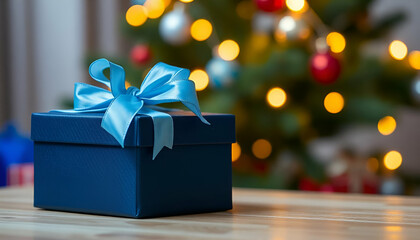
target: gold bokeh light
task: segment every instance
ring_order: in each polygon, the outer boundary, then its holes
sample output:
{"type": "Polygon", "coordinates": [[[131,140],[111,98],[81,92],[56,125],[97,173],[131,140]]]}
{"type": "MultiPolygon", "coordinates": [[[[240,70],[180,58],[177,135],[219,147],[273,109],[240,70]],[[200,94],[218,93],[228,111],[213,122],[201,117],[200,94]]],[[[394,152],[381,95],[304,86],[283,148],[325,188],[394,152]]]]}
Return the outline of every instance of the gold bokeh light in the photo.
{"type": "Polygon", "coordinates": [[[126,15],[126,20],[128,24],[135,27],[140,26],[146,21],[148,17],[147,13],[147,9],[143,6],[139,5],[133,5],[127,10],[126,15]]]}
{"type": "Polygon", "coordinates": [[[125,87],[127,90],[130,86],[131,88],[131,84],[127,81],[125,81],[125,87]]]}
{"type": "Polygon", "coordinates": [[[278,108],[284,105],[287,99],[287,96],[285,92],[282,88],[276,87],[269,90],[266,96],[266,99],[268,103],[271,107],[278,108]]]}
{"type": "Polygon", "coordinates": [[[165,2],[162,0],[147,0],[144,4],[144,6],[147,10],[148,15],[147,16],[152,19],[154,19],[158,18],[164,13],[165,9],[165,2]]]}
{"type": "Polygon", "coordinates": [[[219,45],[218,49],[218,53],[220,57],[224,60],[229,61],[236,59],[239,54],[240,50],[239,46],[235,41],[231,40],[225,40],[219,45]]]}
{"type": "Polygon", "coordinates": [[[326,110],[330,113],[334,114],[338,113],[343,109],[344,105],[344,99],[342,95],[340,93],[336,92],[331,92],[325,97],[324,102],[324,106],[326,110]]]}
{"type": "Polygon", "coordinates": [[[327,35],[326,40],[327,43],[330,47],[331,51],[335,53],[339,53],[343,51],[344,50],[346,45],[346,41],[343,35],[337,32],[332,32],[327,35]]]}
{"type": "Polygon", "coordinates": [[[383,135],[389,135],[393,133],[396,128],[396,120],[391,116],[386,116],[379,120],[377,126],[379,132],[383,135]]]}
{"type": "Polygon", "coordinates": [[[245,19],[252,19],[254,12],[254,3],[253,1],[243,0],[237,4],[236,11],[237,15],[242,18],[245,19]]]}
{"type": "Polygon", "coordinates": [[[401,166],[402,162],[402,158],[401,154],[397,151],[393,151],[395,150],[388,152],[384,157],[384,165],[387,169],[392,170],[394,170],[401,166]]]}
{"type": "Polygon", "coordinates": [[[193,38],[198,41],[202,41],[207,40],[210,36],[213,30],[212,24],[207,20],[205,19],[198,19],[191,25],[191,29],[190,30],[192,38],[193,38]]]}
{"type": "Polygon", "coordinates": [[[270,156],[270,155],[272,151],[272,146],[270,142],[264,139],[259,139],[255,141],[252,146],[252,151],[255,156],[256,157],[260,159],[264,159],[270,156]]]}
{"type": "Polygon", "coordinates": [[[173,0],[163,0],[164,4],[165,4],[165,8],[169,6],[172,1],[173,0]]]}
{"type": "Polygon", "coordinates": [[[299,13],[306,11],[308,8],[308,6],[305,0],[286,0],[285,2],[288,9],[294,12],[301,12],[299,13]]]}
{"type": "Polygon", "coordinates": [[[209,82],[209,77],[207,73],[203,70],[199,69],[195,69],[197,70],[192,71],[190,75],[189,79],[193,81],[195,84],[196,91],[201,91],[205,89],[208,86],[209,82]]]}
{"type": "Polygon", "coordinates": [[[392,57],[397,60],[401,60],[405,58],[407,54],[407,47],[404,42],[403,42],[399,40],[393,40],[389,46],[389,52],[392,57]]]}
{"type": "Polygon", "coordinates": [[[241,154],[241,148],[239,144],[237,143],[233,143],[232,146],[232,162],[234,162],[238,160],[241,154]]]}
{"type": "Polygon", "coordinates": [[[372,157],[368,159],[366,165],[367,169],[371,172],[373,172],[373,173],[377,171],[379,167],[379,162],[377,158],[373,157],[372,157]]]}
{"type": "Polygon", "coordinates": [[[412,51],[409,55],[408,57],[409,63],[411,67],[417,70],[420,70],[420,51],[412,51]]]}

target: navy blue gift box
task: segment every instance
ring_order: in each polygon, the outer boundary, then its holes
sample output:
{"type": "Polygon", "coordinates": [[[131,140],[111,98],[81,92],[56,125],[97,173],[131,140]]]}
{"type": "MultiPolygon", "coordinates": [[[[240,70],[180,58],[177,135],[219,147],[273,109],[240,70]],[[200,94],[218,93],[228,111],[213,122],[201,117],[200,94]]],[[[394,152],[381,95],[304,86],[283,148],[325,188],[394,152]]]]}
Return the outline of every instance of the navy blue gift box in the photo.
{"type": "Polygon", "coordinates": [[[34,166],[35,170],[34,185],[34,206],[46,209],[141,218],[228,210],[232,208],[231,143],[235,142],[235,122],[233,114],[203,114],[212,125],[205,125],[192,113],[184,111],[170,113],[174,123],[174,144],[173,149],[164,148],[152,161],[153,143],[153,123],[150,117],[143,115],[136,115],[129,128],[123,147],[107,132],[101,126],[103,113],[83,113],[77,114],[55,113],[32,113],[32,129],[31,136],[34,141],[34,166]]]}

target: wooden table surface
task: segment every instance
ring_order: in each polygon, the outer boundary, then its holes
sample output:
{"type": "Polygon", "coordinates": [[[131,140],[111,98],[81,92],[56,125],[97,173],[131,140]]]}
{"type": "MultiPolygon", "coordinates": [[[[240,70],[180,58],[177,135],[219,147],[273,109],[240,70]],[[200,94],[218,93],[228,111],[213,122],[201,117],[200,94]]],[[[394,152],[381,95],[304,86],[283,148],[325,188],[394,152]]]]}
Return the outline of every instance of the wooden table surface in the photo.
{"type": "Polygon", "coordinates": [[[154,239],[242,239],[273,239],[277,240],[292,239],[393,239],[420,239],[420,198],[392,196],[372,196],[310,193],[283,191],[240,189],[234,189],[234,207],[232,211],[150,219],[132,219],[50,211],[35,209],[32,205],[33,188],[20,188],[0,189],[0,239],[154,239]]]}

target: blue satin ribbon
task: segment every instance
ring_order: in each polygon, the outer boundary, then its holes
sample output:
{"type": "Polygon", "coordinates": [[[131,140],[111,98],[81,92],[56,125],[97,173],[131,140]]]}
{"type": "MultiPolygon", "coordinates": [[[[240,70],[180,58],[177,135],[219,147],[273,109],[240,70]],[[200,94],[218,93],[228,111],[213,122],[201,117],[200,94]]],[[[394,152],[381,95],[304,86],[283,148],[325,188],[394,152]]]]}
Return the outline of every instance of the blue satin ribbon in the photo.
{"type": "Polygon", "coordinates": [[[98,59],[91,64],[89,68],[90,76],[95,80],[106,85],[111,91],[84,83],[76,83],[74,91],[74,110],[54,110],[57,112],[76,113],[97,112],[104,112],[101,126],[115,138],[123,148],[126,134],[130,125],[136,114],[144,114],[152,117],[154,128],[153,160],[165,145],[172,150],[174,133],[173,120],[169,114],[160,110],[165,109],[152,106],[157,104],[173,102],[181,102],[195,114],[205,124],[210,125],[210,123],[202,116],[196,95],[194,83],[188,79],[190,74],[189,70],[173,66],[163,63],[156,64],[149,72],[145,78],[139,89],[135,87],[125,88],[125,72],[122,67],[105,59],[98,59]],[[103,70],[110,68],[110,79],[104,76],[103,70]]]}

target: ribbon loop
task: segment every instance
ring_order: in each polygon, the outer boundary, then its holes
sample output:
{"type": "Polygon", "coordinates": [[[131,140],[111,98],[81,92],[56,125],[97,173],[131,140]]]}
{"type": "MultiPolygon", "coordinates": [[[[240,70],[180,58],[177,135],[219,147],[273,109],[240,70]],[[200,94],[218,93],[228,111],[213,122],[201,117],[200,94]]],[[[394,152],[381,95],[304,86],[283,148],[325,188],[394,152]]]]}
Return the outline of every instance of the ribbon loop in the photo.
{"type": "Polygon", "coordinates": [[[124,143],[125,137],[131,122],[137,113],[143,108],[144,102],[131,95],[120,95],[113,100],[107,109],[103,117],[102,121],[101,126],[113,136],[114,136],[121,146],[124,147],[124,143]]]}
{"type": "Polygon", "coordinates": [[[164,108],[152,106],[157,104],[173,102],[181,102],[195,114],[205,124],[210,125],[210,123],[202,116],[196,95],[194,83],[188,79],[190,74],[189,70],[173,66],[163,63],[158,63],[150,70],[139,89],[135,87],[125,88],[125,72],[122,67],[103,58],[95,61],[89,66],[89,72],[92,78],[97,81],[106,85],[110,91],[97,87],[82,83],[75,83],[74,100],[74,110],[54,110],[60,112],[72,113],[91,112],[104,112],[101,126],[116,139],[121,146],[124,147],[124,141],[129,127],[136,114],[142,114],[150,116],[153,120],[154,134],[153,160],[165,146],[172,149],[174,132],[173,121],[172,117],[168,113],[163,112],[164,108]],[[104,74],[104,70],[110,68],[110,80],[104,74]]]}

